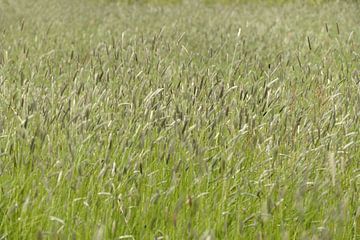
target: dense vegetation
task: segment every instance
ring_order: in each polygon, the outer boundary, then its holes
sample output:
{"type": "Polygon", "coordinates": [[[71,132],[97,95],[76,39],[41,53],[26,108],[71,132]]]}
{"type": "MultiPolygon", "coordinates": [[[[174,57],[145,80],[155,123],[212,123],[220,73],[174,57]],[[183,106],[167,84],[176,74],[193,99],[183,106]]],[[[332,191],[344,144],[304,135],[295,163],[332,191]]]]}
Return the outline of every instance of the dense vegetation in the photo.
{"type": "Polygon", "coordinates": [[[305,5],[300,2],[281,5],[258,4],[230,5],[210,5],[194,1],[165,5],[122,4],[117,1],[71,0],[50,1],[42,0],[0,0],[0,239],[290,239],[358,239],[360,235],[360,159],[359,138],[360,116],[360,27],[358,4],[344,1],[305,5]]]}

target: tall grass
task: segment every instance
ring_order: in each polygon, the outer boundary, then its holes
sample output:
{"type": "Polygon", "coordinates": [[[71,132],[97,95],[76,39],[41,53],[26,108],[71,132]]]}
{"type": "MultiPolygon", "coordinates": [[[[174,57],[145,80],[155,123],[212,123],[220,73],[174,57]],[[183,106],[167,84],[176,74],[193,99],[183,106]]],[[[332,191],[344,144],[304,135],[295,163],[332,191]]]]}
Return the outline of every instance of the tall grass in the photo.
{"type": "Polygon", "coordinates": [[[2,0],[1,4],[0,51],[0,239],[292,239],[358,239],[360,235],[360,160],[359,141],[360,93],[360,44],[357,4],[339,1],[317,6],[298,3],[271,6],[258,4],[232,6],[197,3],[174,5],[130,5],[88,1],[2,0]]]}

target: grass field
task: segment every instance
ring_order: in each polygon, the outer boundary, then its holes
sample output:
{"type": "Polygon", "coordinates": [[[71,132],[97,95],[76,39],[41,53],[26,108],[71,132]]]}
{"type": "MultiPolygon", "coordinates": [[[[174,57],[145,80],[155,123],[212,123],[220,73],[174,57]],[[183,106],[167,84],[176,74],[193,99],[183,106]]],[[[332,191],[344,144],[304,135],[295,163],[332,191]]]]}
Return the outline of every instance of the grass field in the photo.
{"type": "Polygon", "coordinates": [[[360,32],[359,3],[336,1],[319,4],[301,2],[281,4],[260,3],[228,4],[209,4],[198,1],[186,1],[174,4],[126,4],[108,0],[59,0],[0,0],[0,239],[305,239],[360,239],[360,32]]]}

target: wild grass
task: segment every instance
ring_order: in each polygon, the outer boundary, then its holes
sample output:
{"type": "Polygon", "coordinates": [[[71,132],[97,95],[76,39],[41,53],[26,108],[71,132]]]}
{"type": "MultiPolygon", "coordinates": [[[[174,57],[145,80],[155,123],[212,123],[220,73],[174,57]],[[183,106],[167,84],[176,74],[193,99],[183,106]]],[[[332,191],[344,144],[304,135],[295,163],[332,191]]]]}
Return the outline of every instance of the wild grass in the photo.
{"type": "Polygon", "coordinates": [[[359,143],[360,111],[360,46],[358,4],[340,1],[317,5],[294,3],[279,5],[248,4],[231,6],[184,2],[178,5],[128,5],[117,2],[22,0],[2,1],[0,8],[0,239],[326,239],[358,239],[360,235],[360,156],[359,143]]]}

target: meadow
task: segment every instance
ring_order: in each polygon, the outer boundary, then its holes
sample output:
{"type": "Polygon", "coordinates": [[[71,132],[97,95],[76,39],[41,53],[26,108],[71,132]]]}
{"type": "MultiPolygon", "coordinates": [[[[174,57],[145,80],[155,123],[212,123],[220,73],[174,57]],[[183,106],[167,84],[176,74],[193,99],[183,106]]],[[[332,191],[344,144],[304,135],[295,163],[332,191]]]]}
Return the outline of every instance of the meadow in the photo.
{"type": "Polygon", "coordinates": [[[109,0],[0,0],[0,240],[13,239],[317,239],[360,239],[360,31],[359,4],[354,1],[277,1],[232,3],[228,1],[132,2],[109,0]]]}

